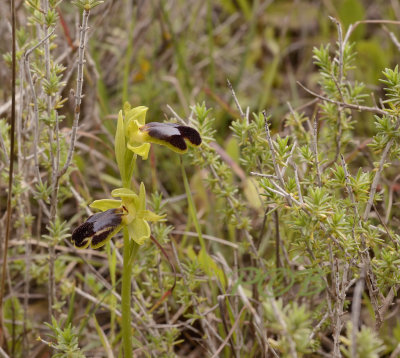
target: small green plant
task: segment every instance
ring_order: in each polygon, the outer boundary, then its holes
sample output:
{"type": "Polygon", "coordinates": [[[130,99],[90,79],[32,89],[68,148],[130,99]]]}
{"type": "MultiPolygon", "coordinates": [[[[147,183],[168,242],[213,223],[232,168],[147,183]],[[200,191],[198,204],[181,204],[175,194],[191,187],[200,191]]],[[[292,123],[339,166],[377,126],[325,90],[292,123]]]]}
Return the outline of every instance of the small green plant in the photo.
{"type": "Polygon", "coordinates": [[[54,343],[44,342],[54,349],[56,353],[51,357],[56,358],[85,358],[85,356],[79,347],[78,342],[78,334],[77,330],[73,328],[71,324],[66,325],[64,328],[53,318],[52,320],[52,324],[45,324],[54,332],[49,336],[53,339],[54,343]]]}

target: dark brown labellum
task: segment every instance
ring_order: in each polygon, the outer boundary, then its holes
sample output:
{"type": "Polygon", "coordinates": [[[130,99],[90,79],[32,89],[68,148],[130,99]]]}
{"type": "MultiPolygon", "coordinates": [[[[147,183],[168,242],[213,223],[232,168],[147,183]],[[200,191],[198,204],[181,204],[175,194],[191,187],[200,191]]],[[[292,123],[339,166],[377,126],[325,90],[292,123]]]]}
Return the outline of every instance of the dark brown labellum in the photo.
{"type": "Polygon", "coordinates": [[[143,126],[141,130],[148,133],[148,136],[152,138],[156,142],[160,143],[164,142],[169,145],[178,149],[179,151],[184,152],[187,150],[187,146],[186,141],[188,141],[191,145],[195,146],[199,146],[202,141],[199,133],[193,128],[173,123],[150,122],[143,126]]]}
{"type": "Polygon", "coordinates": [[[97,248],[104,245],[120,228],[122,222],[123,210],[122,208],[115,208],[117,209],[112,209],[92,215],[82,224],[73,231],[71,240],[76,248],[87,248],[90,243],[92,248],[97,248]]]}

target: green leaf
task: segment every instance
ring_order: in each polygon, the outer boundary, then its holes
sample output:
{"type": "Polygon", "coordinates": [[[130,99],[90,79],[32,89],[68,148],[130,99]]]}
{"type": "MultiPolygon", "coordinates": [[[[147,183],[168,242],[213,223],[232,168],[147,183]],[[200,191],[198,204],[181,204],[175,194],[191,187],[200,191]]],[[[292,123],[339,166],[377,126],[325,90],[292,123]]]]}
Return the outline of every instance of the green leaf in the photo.
{"type": "Polygon", "coordinates": [[[107,337],[107,336],[102,329],[97,321],[96,317],[97,316],[93,315],[95,326],[98,336],[108,358],[114,358],[114,354],[113,354],[111,345],[107,337]]]}
{"type": "Polygon", "coordinates": [[[200,266],[205,273],[210,277],[217,277],[223,287],[225,287],[226,283],[225,275],[223,271],[218,266],[215,262],[208,254],[204,249],[201,249],[198,255],[198,259],[200,266]]]}
{"type": "MultiPolygon", "coordinates": [[[[24,328],[20,325],[15,325],[14,322],[18,321],[22,322],[24,318],[23,311],[22,307],[19,301],[16,297],[12,297],[5,299],[4,303],[3,312],[3,316],[5,320],[5,327],[10,337],[14,334],[19,336],[23,334],[24,328]]],[[[21,342],[17,340],[17,349],[21,349],[21,342]]],[[[11,347],[11,339],[7,339],[6,343],[10,344],[9,350],[11,347]]]]}

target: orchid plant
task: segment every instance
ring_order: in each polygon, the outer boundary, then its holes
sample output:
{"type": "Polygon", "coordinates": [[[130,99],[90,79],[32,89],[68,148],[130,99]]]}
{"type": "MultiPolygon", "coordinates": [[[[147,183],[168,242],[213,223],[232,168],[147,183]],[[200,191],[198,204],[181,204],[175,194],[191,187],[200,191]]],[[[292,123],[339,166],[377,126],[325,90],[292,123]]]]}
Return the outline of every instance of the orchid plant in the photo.
{"type": "Polygon", "coordinates": [[[135,192],[131,184],[137,155],[146,161],[152,143],[164,145],[176,152],[182,154],[188,150],[188,145],[196,147],[200,145],[202,141],[198,132],[190,127],[174,123],[161,123],[155,122],[145,123],[148,108],[143,106],[131,108],[130,103],[125,103],[123,111],[119,111],[115,142],[115,154],[122,181],[123,187],[115,189],[111,192],[112,197],[120,199],[103,199],[94,201],[89,207],[102,211],[91,216],[82,224],[73,231],[71,240],[75,246],[80,249],[90,247],[96,249],[104,245],[122,229],[124,238],[121,303],[122,309],[122,334],[124,358],[132,357],[132,343],[130,306],[131,294],[131,276],[133,260],[139,248],[151,235],[149,221],[153,222],[162,220],[166,217],[158,215],[146,209],[146,191],[144,183],[140,184],[139,193],[135,192]]]}

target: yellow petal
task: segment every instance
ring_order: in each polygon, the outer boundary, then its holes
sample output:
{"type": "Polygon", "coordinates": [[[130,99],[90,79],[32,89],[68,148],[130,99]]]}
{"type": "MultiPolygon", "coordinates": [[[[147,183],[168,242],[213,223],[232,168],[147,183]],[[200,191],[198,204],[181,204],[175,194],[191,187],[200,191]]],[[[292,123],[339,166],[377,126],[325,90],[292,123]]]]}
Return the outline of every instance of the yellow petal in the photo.
{"type": "Polygon", "coordinates": [[[127,145],[128,149],[129,149],[136,154],[142,157],[143,160],[147,160],[149,151],[151,146],[150,143],[144,143],[141,145],[137,146],[133,146],[128,143],[127,145]]]}
{"type": "Polygon", "coordinates": [[[122,204],[125,208],[127,211],[127,215],[124,216],[123,220],[125,225],[127,225],[131,224],[133,220],[137,217],[137,211],[136,207],[137,207],[136,203],[137,201],[137,197],[132,199],[133,198],[127,197],[129,198],[123,198],[123,200],[122,204]]]}

